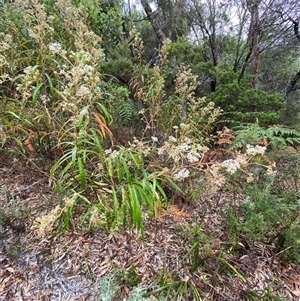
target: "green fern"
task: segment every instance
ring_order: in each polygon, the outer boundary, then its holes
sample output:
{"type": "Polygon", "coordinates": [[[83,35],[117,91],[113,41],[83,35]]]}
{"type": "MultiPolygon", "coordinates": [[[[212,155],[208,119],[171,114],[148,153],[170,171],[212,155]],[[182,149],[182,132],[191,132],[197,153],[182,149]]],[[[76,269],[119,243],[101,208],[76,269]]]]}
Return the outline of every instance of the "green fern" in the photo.
{"type": "Polygon", "coordinates": [[[300,145],[300,132],[294,129],[289,128],[277,125],[266,128],[260,126],[258,122],[252,124],[246,123],[241,124],[233,129],[236,133],[236,137],[233,142],[230,146],[230,150],[241,148],[245,149],[247,144],[251,144],[258,143],[264,139],[267,139],[269,144],[272,148],[285,149],[289,145],[300,145]]]}
{"type": "Polygon", "coordinates": [[[132,100],[127,100],[129,101],[123,102],[118,111],[118,115],[120,120],[120,123],[124,125],[136,118],[138,115],[138,109],[136,105],[132,100]]]}

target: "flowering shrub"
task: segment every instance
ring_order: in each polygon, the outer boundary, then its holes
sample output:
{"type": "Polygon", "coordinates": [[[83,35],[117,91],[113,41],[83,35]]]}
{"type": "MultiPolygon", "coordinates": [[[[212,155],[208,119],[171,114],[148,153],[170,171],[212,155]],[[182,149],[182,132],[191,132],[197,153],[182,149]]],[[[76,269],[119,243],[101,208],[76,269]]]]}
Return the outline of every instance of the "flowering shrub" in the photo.
{"type": "Polygon", "coordinates": [[[276,166],[275,162],[271,162],[265,155],[266,147],[258,145],[247,145],[244,153],[239,152],[233,153],[234,158],[228,159],[222,162],[213,164],[212,169],[214,172],[214,176],[218,178],[217,182],[216,182],[219,187],[226,183],[226,178],[227,174],[230,177],[234,176],[238,177],[240,181],[245,180],[248,184],[258,179],[259,176],[268,176],[276,174],[275,166],[276,166]]]}
{"type": "MultiPolygon", "coordinates": [[[[113,120],[105,105],[108,97],[103,88],[109,86],[103,79],[98,66],[104,59],[100,37],[90,30],[79,8],[74,8],[70,0],[65,1],[59,0],[53,4],[51,16],[38,0],[24,0],[6,4],[7,13],[12,10],[18,17],[16,22],[10,22],[9,18],[2,20],[6,31],[1,33],[0,52],[0,87],[1,99],[5,99],[0,105],[2,125],[0,133],[3,144],[8,139],[13,139],[26,151],[32,154],[36,151],[45,153],[54,152],[56,161],[51,170],[51,181],[63,192],[68,194],[63,205],[55,208],[47,215],[37,221],[38,235],[55,227],[55,219],[60,218],[66,228],[70,224],[75,207],[79,207],[83,222],[87,221],[90,228],[100,224],[108,228],[132,225],[143,231],[143,220],[158,213],[168,200],[167,190],[179,190],[184,193],[197,182],[204,182],[208,194],[215,192],[232,176],[245,175],[241,179],[250,182],[256,177],[254,165],[269,173],[273,173],[272,166],[265,160],[263,147],[249,145],[242,153],[235,152],[228,160],[207,163],[205,159],[209,152],[207,145],[212,128],[221,111],[204,98],[197,98],[194,93],[198,80],[191,72],[190,68],[182,65],[176,76],[174,91],[169,92],[165,85],[164,63],[167,59],[170,41],[166,41],[162,49],[161,64],[149,69],[142,60],[143,44],[136,29],[131,29],[130,36],[138,59],[131,84],[136,98],[142,105],[140,116],[144,124],[144,130],[140,138],[135,138],[128,147],[114,146],[110,149],[110,141],[102,142],[107,137],[113,139],[113,134],[108,126],[113,120]]],[[[122,89],[117,93],[126,94],[122,89]]]]}
{"type": "MultiPolygon", "coordinates": [[[[5,126],[2,132],[2,140],[13,139],[25,150],[26,146],[23,142],[30,135],[30,145],[33,150],[38,148],[40,152],[47,151],[61,143],[77,137],[85,133],[88,124],[96,129],[101,125],[100,134],[104,135],[108,132],[105,124],[110,121],[109,115],[101,102],[102,94],[99,88],[101,81],[100,74],[96,67],[103,58],[103,53],[99,46],[100,38],[89,29],[78,10],[73,7],[70,1],[57,1],[54,6],[52,15],[48,16],[43,5],[38,0],[32,1],[18,1],[6,6],[7,17],[12,10],[17,15],[25,30],[16,27],[19,23],[11,24],[8,17],[2,22],[6,22],[5,26],[11,33],[2,33],[4,40],[0,43],[1,65],[1,88],[7,101],[2,104],[1,109],[5,126]],[[5,87],[10,86],[9,92],[5,87]]],[[[61,144],[62,148],[70,149],[66,144],[61,144]]]]}

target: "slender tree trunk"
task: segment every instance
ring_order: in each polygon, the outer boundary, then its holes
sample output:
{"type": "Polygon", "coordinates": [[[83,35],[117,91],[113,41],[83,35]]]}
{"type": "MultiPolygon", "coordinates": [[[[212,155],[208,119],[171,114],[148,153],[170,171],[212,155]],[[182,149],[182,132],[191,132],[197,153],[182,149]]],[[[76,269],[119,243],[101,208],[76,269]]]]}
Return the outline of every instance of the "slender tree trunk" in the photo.
{"type": "Polygon", "coordinates": [[[259,18],[259,4],[260,0],[254,0],[253,4],[252,17],[253,15],[252,32],[252,56],[253,54],[252,63],[252,72],[254,77],[253,80],[252,84],[253,88],[257,88],[258,83],[259,67],[259,50],[258,41],[260,29],[259,18]]]}
{"type": "Polygon", "coordinates": [[[285,97],[287,97],[290,92],[300,89],[300,85],[297,85],[297,83],[300,78],[300,71],[298,71],[291,81],[288,84],[285,90],[285,97]]]}
{"type": "Polygon", "coordinates": [[[159,26],[155,18],[155,16],[147,0],[141,0],[141,3],[149,20],[156,35],[161,45],[162,44],[166,38],[166,36],[159,26]]]}
{"type": "MultiPolygon", "coordinates": [[[[288,84],[286,87],[285,92],[285,97],[287,98],[289,93],[293,91],[299,90],[300,89],[300,85],[297,85],[297,83],[300,78],[300,72],[299,70],[296,74],[288,84]]],[[[299,41],[300,42],[299,24],[299,21],[291,18],[288,19],[293,23],[294,34],[295,36],[299,41]]]]}
{"type": "Polygon", "coordinates": [[[249,50],[246,56],[240,72],[238,81],[240,82],[244,76],[247,67],[250,67],[250,70],[253,76],[252,84],[253,88],[257,88],[258,83],[259,69],[259,61],[260,57],[259,42],[260,28],[259,9],[259,5],[261,0],[250,0],[246,2],[251,14],[251,19],[249,31],[248,36],[249,50]]]}

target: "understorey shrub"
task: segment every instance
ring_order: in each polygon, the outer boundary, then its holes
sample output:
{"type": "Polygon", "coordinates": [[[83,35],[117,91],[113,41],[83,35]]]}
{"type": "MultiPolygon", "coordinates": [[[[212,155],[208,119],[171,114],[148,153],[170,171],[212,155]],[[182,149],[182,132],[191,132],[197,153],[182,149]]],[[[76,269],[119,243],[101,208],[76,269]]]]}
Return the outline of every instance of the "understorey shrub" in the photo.
{"type": "Polygon", "coordinates": [[[266,92],[258,88],[255,89],[251,87],[252,77],[246,77],[239,82],[239,74],[230,69],[224,71],[218,73],[218,85],[216,91],[207,95],[207,98],[212,101],[225,112],[223,118],[228,121],[232,126],[235,122],[254,123],[258,118],[263,126],[278,123],[281,119],[282,114],[284,113],[286,104],[283,96],[278,93],[274,93],[266,92]]]}
{"type": "MultiPolygon", "coordinates": [[[[252,181],[244,184],[242,189],[238,189],[239,193],[242,193],[243,199],[239,202],[226,210],[226,219],[229,238],[233,241],[248,245],[252,247],[258,242],[266,246],[270,250],[270,255],[284,257],[294,261],[299,261],[300,257],[300,249],[299,236],[300,226],[298,214],[300,208],[299,195],[296,190],[286,190],[278,189],[281,184],[275,173],[268,172],[265,174],[260,166],[256,166],[252,177],[252,181]]],[[[231,182],[237,184],[241,183],[231,182]]]]}

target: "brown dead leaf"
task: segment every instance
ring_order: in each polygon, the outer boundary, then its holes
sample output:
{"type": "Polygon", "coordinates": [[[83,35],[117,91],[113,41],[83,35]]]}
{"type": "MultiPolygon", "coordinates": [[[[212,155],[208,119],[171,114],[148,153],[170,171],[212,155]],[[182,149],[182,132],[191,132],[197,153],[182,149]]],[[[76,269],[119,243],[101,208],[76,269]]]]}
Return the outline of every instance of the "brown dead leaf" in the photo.
{"type": "Polygon", "coordinates": [[[169,209],[170,211],[173,215],[187,218],[191,218],[192,216],[191,214],[181,210],[175,205],[171,205],[169,209]]]}

